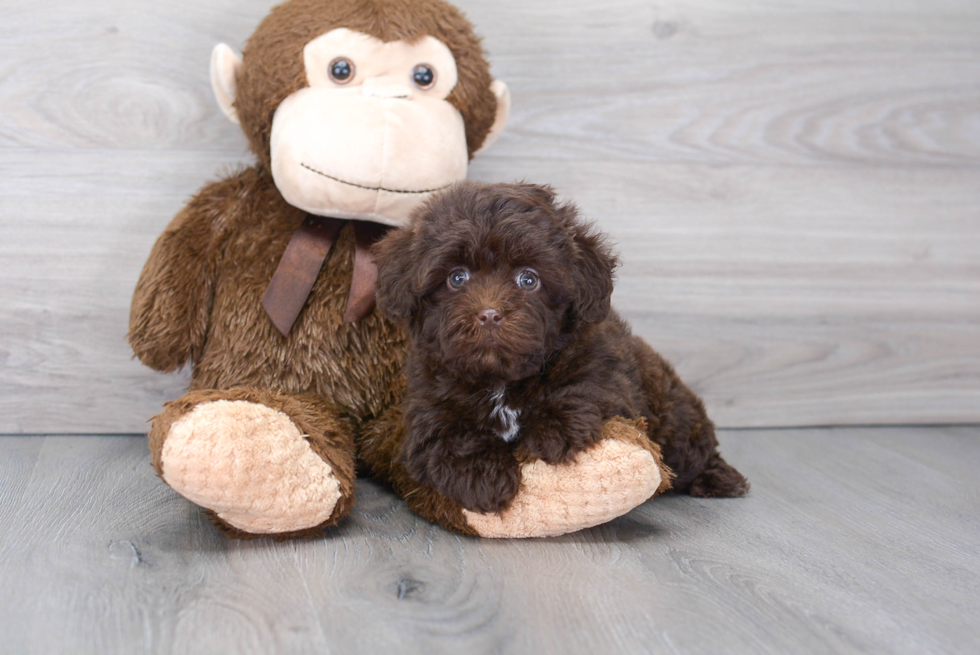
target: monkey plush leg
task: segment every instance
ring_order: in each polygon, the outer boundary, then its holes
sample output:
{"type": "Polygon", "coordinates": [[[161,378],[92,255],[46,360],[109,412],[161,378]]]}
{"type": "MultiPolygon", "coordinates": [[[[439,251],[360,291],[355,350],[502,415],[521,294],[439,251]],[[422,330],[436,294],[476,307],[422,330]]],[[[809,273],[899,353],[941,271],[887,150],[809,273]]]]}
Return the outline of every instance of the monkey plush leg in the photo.
{"type": "Polygon", "coordinates": [[[655,495],[670,488],[672,473],[664,466],[658,447],[647,439],[643,420],[633,422],[618,418],[605,422],[601,441],[577,455],[573,462],[563,465],[549,465],[540,460],[525,460],[522,469],[522,489],[510,508],[499,514],[479,514],[464,510],[466,520],[481,536],[502,538],[555,536],[602,524],[626,513],[655,495]]]}
{"type": "Polygon", "coordinates": [[[196,390],[169,404],[154,420],[149,437],[153,465],[160,477],[179,493],[209,511],[219,526],[230,536],[247,538],[268,535],[279,537],[318,535],[323,527],[335,524],[351,510],[354,494],[354,449],[351,429],[330,406],[311,396],[290,396],[267,390],[241,387],[225,390],[196,390]]]}
{"type": "Polygon", "coordinates": [[[574,462],[561,465],[549,465],[539,460],[525,459],[522,463],[521,489],[511,506],[501,513],[481,514],[467,511],[434,490],[416,483],[398,462],[398,452],[405,434],[400,410],[393,407],[383,416],[367,426],[359,443],[359,455],[373,475],[390,483],[414,511],[427,519],[454,531],[473,536],[504,538],[557,536],[607,522],[628,512],[654,495],[669,488],[672,474],[663,464],[659,448],[647,438],[644,422],[613,419],[605,424],[601,441],[579,454],[574,462]]]}

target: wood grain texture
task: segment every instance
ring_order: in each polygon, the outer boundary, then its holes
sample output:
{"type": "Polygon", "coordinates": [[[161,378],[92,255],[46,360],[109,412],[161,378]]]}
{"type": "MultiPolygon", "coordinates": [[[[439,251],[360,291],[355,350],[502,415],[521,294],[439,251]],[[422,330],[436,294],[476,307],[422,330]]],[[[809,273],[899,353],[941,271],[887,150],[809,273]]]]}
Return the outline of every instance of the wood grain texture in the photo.
{"type": "MultiPolygon", "coordinates": [[[[624,263],[614,301],[644,337],[676,363],[682,375],[705,397],[714,420],[725,426],[976,421],[980,406],[980,225],[973,215],[980,206],[980,189],[970,171],[845,170],[802,174],[795,168],[664,166],[645,163],[607,163],[600,178],[589,163],[554,163],[549,179],[617,240],[624,263]]],[[[0,164],[24,173],[16,182],[0,180],[0,213],[10,216],[34,204],[31,221],[0,223],[0,265],[6,269],[0,350],[5,365],[0,380],[0,429],[7,432],[44,432],[59,426],[74,432],[140,432],[162,403],[180,394],[187,377],[158,375],[134,362],[124,340],[131,291],[153,241],[190,192],[221,167],[210,153],[161,153],[133,168],[131,152],[104,153],[95,169],[86,153],[67,152],[54,163],[33,153],[0,154],[0,164]],[[52,188],[51,177],[64,181],[52,188]]],[[[476,163],[473,177],[516,180],[533,172],[534,162],[498,159],[476,163]]]]}
{"type": "MultiPolygon", "coordinates": [[[[821,3],[819,10],[800,0],[728,2],[685,0],[653,4],[622,0],[597,5],[579,0],[564,4],[560,12],[546,2],[460,2],[485,37],[497,74],[514,88],[514,115],[507,137],[495,151],[503,156],[579,157],[727,163],[796,164],[977,165],[980,148],[975,116],[980,105],[979,8],[968,0],[940,3],[906,1],[901,7],[880,1],[821,3]]],[[[273,2],[214,0],[204,5],[183,0],[163,5],[115,0],[69,4],[61,0],[45,0],[7,10],[3,38],[1,143],[32,147],[187,148],[235,148],[241,141],[214,107],[207,79],[207,61],[214,42],[226,41],[239,48],[273,2]]]]}
{"type": "Polygon", "coordinates": [[[0,587],[14,592],[0,595],[0,651],[15,653],[214,653],[329,652],[700,653],[967,653],[980,644],[980,572],[980,490],[975,472],[980,464],[980,428],[862,429],[727,432],[721,435],[724,452],[754,483],[750,497],[725,502],[672,496],[655,499],[610,524],[552,540],[496,541],[461,538],[421,521],[388,491],[368,481],[358,481],[358,503],[350,519],[323,539],[299,542],[227,541],[189,504],[152,475],[144,439],[87,437],[0,438],[0,587]]]}
{"type": "MultiPolygon", "coordinates": [[[[676,0],[652,4],[636,1],[547,3],[459,1],[484,36],[497,75],[512,86],[513,120],[497,145],[474,162],[470,176],[485,180],[550,182],[609,230],[620,246],[624,264],[614,302],[643,336],[675,362],[721,426],[748,426],[980,421],[980,17],[980,5],[966,0],[847,1],[676,0]]],[[[218,40],[239,47],[272,3],[235,0],[171,3],[44,0],[4,4],[0,36],[0,368],[0,433],[138,433],[163,402],[180,394],[188,375],[160,376],[134,362],[124,340],[130,293],[154,239],[194,190],[249,157],[241,133],[223,118],[210,95],[206,62],[218,40]]]]}

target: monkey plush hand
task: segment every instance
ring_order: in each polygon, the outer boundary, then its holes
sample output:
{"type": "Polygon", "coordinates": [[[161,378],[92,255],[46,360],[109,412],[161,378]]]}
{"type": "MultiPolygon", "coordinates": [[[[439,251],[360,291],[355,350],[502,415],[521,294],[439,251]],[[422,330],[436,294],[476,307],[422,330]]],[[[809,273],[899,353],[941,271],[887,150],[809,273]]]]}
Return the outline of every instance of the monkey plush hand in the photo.
{"type": "Polygon", "coordinates": [[[247,43],[241,59],[225,44],[215,48],[211,64],[212,86],[223,112],[243,129],[257,162],[227,178],[204,187],[172,221],[155,245],[138,281],[132,304],[129,341],[143,364],[167,372],[192,362],[191,390],[155,416],[149,437],[152,463],[162,479],[184,497],[206,509],[221,529],[234,536],[317,534],[347,515],[354,501],[355,460],[359,457],[369,472],[392,486],[423,517],[465,534],[506,537],[559,534],[608,521],[651,497],[664,479],[659,452],[642,443],[637,426],[617,420],[606,425],[604,439],[572,464],[557,467],[530,460],[523,463],[521,490],[508,511],[492,515],[474,514],[409,478],[397,460],[404,432],[400,409],[406,334],[374,311],[375,267],[369,249],[388,227],[403,225],[414,208],[431,195],[465,177],[469,158],[493,142],[506,122],[510,105],[506,85],[492,79],[478,39],[460,11],[440,0],[290,0],[272,10],[247,43]]]}

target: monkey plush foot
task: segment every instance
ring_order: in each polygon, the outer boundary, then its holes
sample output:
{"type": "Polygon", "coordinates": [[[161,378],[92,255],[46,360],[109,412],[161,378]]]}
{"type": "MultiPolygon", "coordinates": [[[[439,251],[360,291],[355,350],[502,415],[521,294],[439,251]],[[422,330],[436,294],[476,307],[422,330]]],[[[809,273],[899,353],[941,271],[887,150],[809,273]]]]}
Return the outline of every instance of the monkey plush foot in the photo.
{"type": "MultiPolygon", "coordinates": [[[[324,440],[324,416],[318,416],[315,407],[296,400],[254,390],[250,392],[204,392],[204,398],[188,398],[203,392],[193,392],[168,407],[155,421],[151,437],[154,464],[163,480],[184,497],[212,512],[220,526],[232,536],[299,536],[306,531],[334,523],[347,512],[353,498],[353,467],[335,466],[322,454],[332,446],[324,440]],[[268,403],[256,402],[264,394],[268,403]]],[[[344,452],[334,452],[335,458],[343,459],[344,452]]]]}
{"type": "Polygon", "coordinates": [[[549,465],[540,460],[523,462],[522,471],[522,488],[510,508],[499,514],[480,514],[463,510],[463,515],[470,528],[482,537],[504,538],[556,536],[601,524],[623,515],[655,495],[669,488],[672,474],[662,461],[659,448],[646,437],[644,422],[613,419],[604,426],[603,439],[591,448],[579,454],[573,463],[562,465],[549,465]]]}
{"type": "Polygon", "coordinates": [[[648,438],[645,422],[616,418],[605,423],[601,441],[582,452],[569,464],[553,465],[522,455],[522,480],[520,490],[509,508],[500,513],[477,513],[466,510],[434,489],[416,482],[399,462],[398,454],[405,437],[405,427],[400,407],[396,404],[365,428],[359,443],[359,454],[368,469],[376,478],[388,482],[416,513],[455,532],[471,536],[506,538],[544,537],[561,535],[608,522],[628,512],[653,496],[669,489],[673,474],[663,462],[659,447],[648,438]]]}

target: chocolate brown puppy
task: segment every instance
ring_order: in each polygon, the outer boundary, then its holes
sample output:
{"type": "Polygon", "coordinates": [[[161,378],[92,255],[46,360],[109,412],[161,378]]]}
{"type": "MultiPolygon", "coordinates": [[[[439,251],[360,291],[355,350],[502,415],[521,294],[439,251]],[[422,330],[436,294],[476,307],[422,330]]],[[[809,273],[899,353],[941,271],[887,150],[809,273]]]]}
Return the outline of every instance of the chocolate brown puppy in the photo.
{"type": "Polygon", "coordinates": [[[410,336],[404,413],[408,432],[399,457],[411,476],[471,510],[486,512],[506,509],[520,488],[520,459],[532,455],[550,463],[566,463],[599,440],[603,422],[615,416],[646,419],[647,436],[661,448],[665,462],[675,473],[674,489],[697,496],[730,497],[744,495],[750,486],[743,476],[720,457],[715,431],[701,401],[678,377],[671,367],[610,308],[616,259],[601,232],[580,220],[573,204],[558,204],[550,187],[526,185],[463,183],[430,200],[416,212],[409,227],[392,232],[374,248],[379,262],[378,304],[390,317],[409,322],[410,336]]]}

